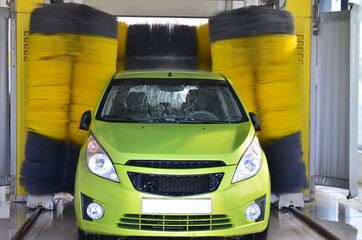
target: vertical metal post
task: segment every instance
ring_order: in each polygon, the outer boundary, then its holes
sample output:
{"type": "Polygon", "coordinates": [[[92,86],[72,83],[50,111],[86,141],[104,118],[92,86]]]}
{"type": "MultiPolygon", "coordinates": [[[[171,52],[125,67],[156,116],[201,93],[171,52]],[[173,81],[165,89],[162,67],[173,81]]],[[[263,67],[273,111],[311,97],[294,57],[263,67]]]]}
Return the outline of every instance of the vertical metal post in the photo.
{"type": "Polygon", "coordinates": [[[9,8],[0,8],[0,186],[10,185],[9,147],[9,95],[8,80],[9,82],[8,73],[8,28],[9,8]]]}
{"type": "Polygon", "coordinates": [[[360,10],[359,5],[355,4],[351,4],[350,27],[350,87],[349,92],[350,90],[349,121],[349,156],[350,160],[349,165],[349,194],[347,198],[357,197],[358,193],[358,187],[357,183],[358,179],[356,168],[358,165],[358,155],[357,151],[358,147],[358,106],[359,70],[359,65],[360,31],[360,10]]]}
{"type": "Polygon", "coordinates": [[[17,199],[17,184],[16,180],[17,170],[17,77],[16,64],[17,60],[16,29],[16,10],[15,6],[16,4],[16,0],[12,0],[10,6],[10,172],[11,178],[10,191],[11,201],[18,201],[21,199],[17,199]]]}
{"type": "Polygon", "coordinates": [[[318,33],[319,11],[319,4],[318,0],[313,0],[312,3],[313,4],[312,9],[312,20],[311,37],[311,41],[310,70],[311,68],[310,77],[310,129],[309,144],[310,148],[309,155],[309,200],[315,200],[315,185],[316,163],[316,120],[317,116],[316,109],[317,100],[318,74],[318,63],[317,59],[318,47],[318,33]]]}

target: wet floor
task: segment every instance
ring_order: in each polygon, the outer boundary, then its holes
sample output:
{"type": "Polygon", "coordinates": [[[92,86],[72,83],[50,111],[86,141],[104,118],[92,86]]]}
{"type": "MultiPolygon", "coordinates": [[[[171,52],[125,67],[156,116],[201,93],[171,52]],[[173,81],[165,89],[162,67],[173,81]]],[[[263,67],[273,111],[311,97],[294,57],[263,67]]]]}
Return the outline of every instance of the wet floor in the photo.
{"type": "Polygon", "coordinates": [[[328,187],[316,186],[316,191],[317,193],[315,201],[305,204],[304,213],[308,216],[314,219],[325,228],[341,239],[346,240],[362,239],[362,185],[359,185],[359,195],[355,198],[347,200],[348,190],[328,187]]]}
{"type": "MultiPolygon", "coordinates": [[[[343,240],[354,239],[362,239],[362,198],[360,193],[358,197],[353,199],[347,200],[348,191],[340,189],[316,186],[316,200],[305,204],[304,213],[315,220],[321,225],[338,237],[343,240]]],[[[71,197],[66,195],[57,203],[54,211],[43,211],[36,221],[32,228],[24,238],[28,240],[50,240],[77,239],[77,228],[74,210],[74,203],[71,197]]],[[[271,207],[269,234],[268,235],[268,240],[305,239],[325,239],[319,235],[285,209],[281,210],[271,207]]],[[[26,211],[25,204],[18,204],[7,202],[0,202],[0,240],[8,240],[15,234],[30,213],[26,211]]],[[[362,190],[362,186],[360,186],[360,191],[362,190]]],[[[213,238],[216,239],[224,239],[222,238],[213,238]]]]}

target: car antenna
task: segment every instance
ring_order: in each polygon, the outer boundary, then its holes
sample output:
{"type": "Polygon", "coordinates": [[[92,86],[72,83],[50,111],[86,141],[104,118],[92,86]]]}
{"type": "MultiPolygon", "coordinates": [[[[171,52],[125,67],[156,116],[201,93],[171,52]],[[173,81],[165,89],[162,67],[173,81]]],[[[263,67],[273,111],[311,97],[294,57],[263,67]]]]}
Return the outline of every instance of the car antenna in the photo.
{"type": "Polygon", "coordinates": [[[170,71],[168,74],[168,77],[172,77],[172,73],[170,71]]]}

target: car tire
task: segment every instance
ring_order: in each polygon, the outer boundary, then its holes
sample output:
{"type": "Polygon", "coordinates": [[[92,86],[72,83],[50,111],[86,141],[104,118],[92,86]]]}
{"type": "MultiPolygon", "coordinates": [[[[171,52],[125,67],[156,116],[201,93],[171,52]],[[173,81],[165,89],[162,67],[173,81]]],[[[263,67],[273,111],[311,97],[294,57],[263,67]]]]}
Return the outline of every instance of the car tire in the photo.
{"type": "Polygon", "coordinates": [[[266,240],[267,238],[269,226],[269,223],[267,227],[264,231],[263,231],[259,233],[252,234],[244,236],[245,237],[241,239],[248,240],[266,240]]]}
{"type": "Polygon", "coordinates": [[[120,237],[110,236],[102,235],[91,233],[86,232],[82,230],[78,227],[78,240],[113,240],[124,239],[120,237]]]}
{"type": "Polygon", "coordinates": [[[78,240],[94,240],[98,239],[96,234],[89,233],[82,230],[78,227],[78,240]]]}

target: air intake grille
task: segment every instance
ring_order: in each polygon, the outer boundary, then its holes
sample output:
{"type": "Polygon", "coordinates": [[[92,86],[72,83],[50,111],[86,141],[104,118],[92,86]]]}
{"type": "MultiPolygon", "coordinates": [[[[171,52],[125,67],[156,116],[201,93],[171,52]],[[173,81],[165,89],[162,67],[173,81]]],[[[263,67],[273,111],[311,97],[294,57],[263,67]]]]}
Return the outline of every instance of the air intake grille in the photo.
{"type": "Polygon", "coordinates": [[[199,194],[212,192],[217,190],[222,179],[224,174],[222,173],[218,173],[198,175],[163,175],[147,174],[131,172],[128,172],[129,177],[135,189],[142,192],[151,193],[160,195],[173,196],[183,196],[199,194]]]}
{"type": "Polygon", "coordinates": [[[131,214],[127,214],[121,218],[119,223],[117,224],[119,228],[135,229],[142,230],[167,231],[205,231],[225,229],[231,228],[232,226],[230,219],[227,215],[145,215],[131,214]]]}
{"type": "Polygon", "coordinates": [[[226,164],[222,161],[191,161],[193,160],[188,161],[170,160],[171,161],[161,160],[130,160],[128,161],[127,161],[126,165],[132,166],[145,167],[151,168],[170,169],[189,169],[204,168],[208,168],[226,166],[226,164]]]}

